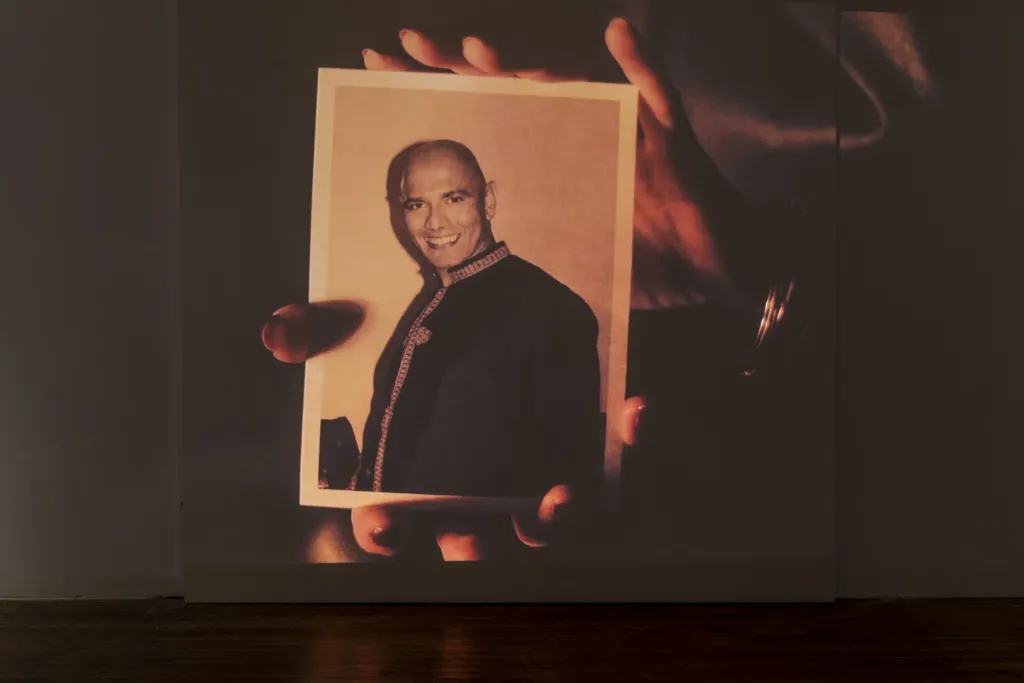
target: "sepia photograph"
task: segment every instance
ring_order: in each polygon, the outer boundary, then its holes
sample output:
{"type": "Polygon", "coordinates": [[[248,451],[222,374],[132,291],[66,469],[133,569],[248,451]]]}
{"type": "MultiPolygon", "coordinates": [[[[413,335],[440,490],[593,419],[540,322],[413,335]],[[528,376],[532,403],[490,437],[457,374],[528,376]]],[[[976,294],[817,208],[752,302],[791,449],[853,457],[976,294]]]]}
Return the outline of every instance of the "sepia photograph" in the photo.
{"type": "Polygon", "coordinates": [[[319,69],[310,232],[309,298],[346,330],[333,334],[333,346],[306,363],[299,500],[304,506],[346,508],[387,504],[430,507],[471,506],[514,510],[534,508],[554,486],[565,485],[614,501],[623,446],[605,416],[621,411],[624,399],[631,270],[638,89],[629,84],[547,83],[521,79],[469,78],[448,74],[319,69]]]}

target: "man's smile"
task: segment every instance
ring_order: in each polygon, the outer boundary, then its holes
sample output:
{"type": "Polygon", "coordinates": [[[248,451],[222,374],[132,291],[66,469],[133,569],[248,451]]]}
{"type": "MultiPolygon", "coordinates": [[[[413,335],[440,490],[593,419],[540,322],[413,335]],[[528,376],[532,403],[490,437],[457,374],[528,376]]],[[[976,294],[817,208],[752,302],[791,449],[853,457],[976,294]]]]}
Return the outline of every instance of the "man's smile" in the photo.
{"type": "Polygon", "coordinates": [[[432,249],[440,249],[450,247],[459,241],[461,234],[450,234],[452,235],[428,236],[424,238],[428,246],[432,249]]]}

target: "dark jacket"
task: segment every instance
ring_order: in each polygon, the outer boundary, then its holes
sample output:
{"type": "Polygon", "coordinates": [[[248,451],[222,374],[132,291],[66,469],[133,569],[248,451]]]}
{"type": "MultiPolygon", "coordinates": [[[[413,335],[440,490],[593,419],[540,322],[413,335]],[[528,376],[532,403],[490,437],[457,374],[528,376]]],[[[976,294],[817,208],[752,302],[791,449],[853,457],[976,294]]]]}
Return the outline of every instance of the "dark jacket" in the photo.
{"type": "Polygon", "coordinates": [[[356,486],[359,490],[472,496],[534,497],[561,483],[590,486],[599,482],[603,469],[597,320],[588,305],[573,291],[537,267],[509,253],[505,244],[500,245],[452,271],[460,278],[446,288],[431,280],[414,300],[383,351],[375,370],[373,398],[364,433],[363,450],[356,486]]]}

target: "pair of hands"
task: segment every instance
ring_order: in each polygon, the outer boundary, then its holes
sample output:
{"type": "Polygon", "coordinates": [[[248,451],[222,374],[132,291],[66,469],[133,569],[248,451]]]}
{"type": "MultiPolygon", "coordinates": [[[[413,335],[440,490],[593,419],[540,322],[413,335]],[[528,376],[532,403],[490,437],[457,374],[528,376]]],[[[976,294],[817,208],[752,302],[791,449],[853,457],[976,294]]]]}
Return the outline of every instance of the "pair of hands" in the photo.
{"type": "MultiPolygon", "coordinates": [[[[679,94],[660,67],[637,30],[622,19],[614,19],[605,30],[605,44],[628,80],[640,93],[634,221],[634,270],[631,305],[635,309],[663,308],[704,302],[727,290],[731,285],[701,204],[707,182],[723,182],[697,141],[686,117],[679,94]]],[[[499,52],[479,37],[465,37],[460,52],[452,52],[417,31],[403,30],[399,35],[405,56],[387,55],[368,49],[363,52],[366,69],[413,71],[425,66],[466,75],[525,78],[549,83],[574,79],[543,69],[518,70],[502,63],[499,52]]],[[[330,311],[320,305],[292,304],[277,311],[263,329],[263,343],[280,361],[298,363],[342,341],[340,332],[355,313],[336,306],[330,311]],[[342,325],[323,325],[333,315],[342,325]]],[[[357,544],[367,553],[391,556],[401,551],[409,520],[401,509],[369,505],[352,511],[352,531],[357,544]]],[[[521,542],[533,548],[546,545],[559,536],[568,510],[575,504],[572,490],[560,484],[549,491],[533,514],[512,516],[512,526],[521,542]]],[[[486,557],[485,540],[470,519],[451,518],[449,523],[442,522],[433,530],[444,560],[477,560],[486,557]]],[[[630,398],[616,423],[624,444],[634,444],[644,399],[630,398]]],[[[312,561],[329,561],[339,530],[330,523],[319,530],[310,547],[312,561]]]]}

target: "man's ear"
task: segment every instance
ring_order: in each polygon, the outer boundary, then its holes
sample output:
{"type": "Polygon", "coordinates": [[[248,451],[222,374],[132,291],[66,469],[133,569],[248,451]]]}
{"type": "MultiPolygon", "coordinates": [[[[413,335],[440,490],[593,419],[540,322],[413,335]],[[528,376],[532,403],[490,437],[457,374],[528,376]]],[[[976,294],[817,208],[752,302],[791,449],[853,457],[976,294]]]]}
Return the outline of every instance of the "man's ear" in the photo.
{"type": "Polygon", "coordinates": [[[485,186],[484,201],[485,215],[488,220],[493,220],[496,210],[496,198],[493,181],[488,181],[485,186]]]}

